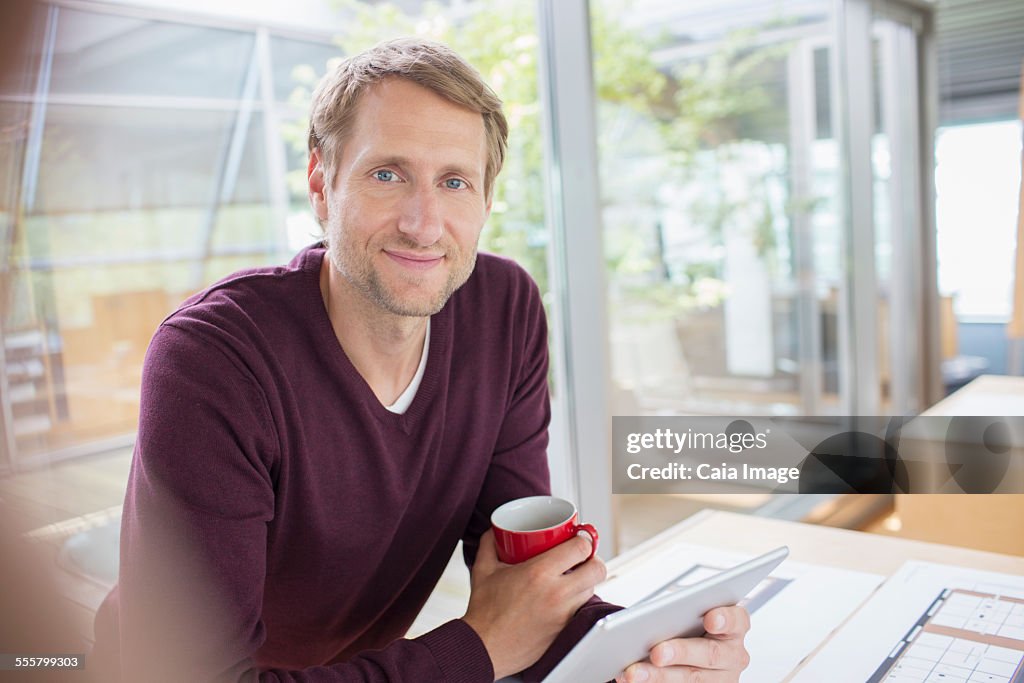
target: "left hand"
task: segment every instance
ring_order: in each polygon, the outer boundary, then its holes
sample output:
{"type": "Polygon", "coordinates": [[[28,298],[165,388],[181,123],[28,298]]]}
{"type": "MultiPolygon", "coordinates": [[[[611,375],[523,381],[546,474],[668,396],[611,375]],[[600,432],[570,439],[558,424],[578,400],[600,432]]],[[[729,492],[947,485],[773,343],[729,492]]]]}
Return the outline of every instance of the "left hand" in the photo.
{"type": "Polygon", "coordinates": [[[741,672],[749,665],[749,655],[744,646],[744,638],[750,627],[749,613],[743,607],[721,607],[709,611],[704,617],[705,636],[698,638],[682,638],[665,641],[652,648],[649,661],[634,663],[616,678],[616,683],[737,683],[741,672]]]}

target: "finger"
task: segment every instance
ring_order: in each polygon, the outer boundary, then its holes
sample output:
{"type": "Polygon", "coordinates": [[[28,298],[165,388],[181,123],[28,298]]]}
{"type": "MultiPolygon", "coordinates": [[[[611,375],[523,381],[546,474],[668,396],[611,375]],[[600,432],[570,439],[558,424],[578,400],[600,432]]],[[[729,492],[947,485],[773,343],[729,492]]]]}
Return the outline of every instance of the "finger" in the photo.
{"type": "Polygon", "coordinates": [[[489,528],[480,538],[477,552],[473,567],[473,572],[480,571],[486,573],[490,573],[497,566],[498,562],[496,547],[493,531],[489,528]]]}
{"type": "Polygon", "coordinates": [[[587,591],[592,594],[595,587],[607,578],[607,567],[601,559],[596,556],[577,566],[570,572],[562,576],[568,586],[568,590],[581,593],[587,591]]]}
{"type": "Polygon", "coordinates": [[[615,679],[617,683],[734,683],[737,679],[737,672],[729,671],[716,671],[702,670],[686,666],[665,668],[659,668],[646,663],[636,663],[629,667],[615,679]]]}
{"type": "Polygon", "coordinates": [[[738,671],[746,668],[749,663],[749,656],[741,639],[689,638],[665,641],[652,648],[650,657],[651,663],[658,667],[685,666],[711,670],[727,670],[738,671]]]}
{"type": "Polygon", "coordinates": [[[749,614],[745,608],[737,606],[721,607],[710,610],[704,617],[704,627],[708,634],[727,637],[742,637],[750,630],[750,621],[749,614]]]}
{"type": "Polygon", "coordinates": [[[562,574],[557,577],[564,595],[569,596],[570,601],[576,604],[577,609],[585,603],[594,595],[596,586],[606,579],[607,573],[605,565],[600,559],[595,557],[570,571],[562,574]]]}
{"type": "Polygon", "coordinates": [[[587,560],[590,555],[592,547],[589,537],[585,536],[576,536],[542,553],[528,561],[540,564],[550,565],[549,569],[561,573],[573,568],[587,560]]]}
{"type": "Polygon", "coordinates": [[[593,569],[589,567],[577,575],[578,570],[574,569],[561,577],[562,581],[571,582],[566,588],[566,592],[573,596],[572,600],[578,609],[594,596],[598,585],[603,582],[606,574],[603,563],[593,569]]]}

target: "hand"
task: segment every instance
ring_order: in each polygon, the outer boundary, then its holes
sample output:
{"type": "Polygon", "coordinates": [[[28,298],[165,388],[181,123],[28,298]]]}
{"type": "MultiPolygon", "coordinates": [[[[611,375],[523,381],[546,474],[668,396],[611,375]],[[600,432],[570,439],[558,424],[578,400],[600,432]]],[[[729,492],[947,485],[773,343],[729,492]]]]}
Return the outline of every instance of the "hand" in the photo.
{"type": "Polygon", "coordinates": [[[471,572],[471,592],[468,609],[463,618],[481,638],[491,659],[496,679],[514,674],[528,667],[540,658],[572,616],[594,594],[594,587],[606,577],[606,568],[597,556],[587,560],[592,546],[588,538],[575,537],[527,561],[514,565],[502,564],[497,557],[492,531],[488,531],[481,538],[477,557],[471,572]]]}
{"type": "Polygon", "coordinates": [[[740,674],[749,665],[749,655],[744,647],[743,640],[750,627],[749,615],[743,607],[721,607],[709,611],[704,617],[704,627],[708,634],[700,638],[682,638],[665,641],[652,648],[649,662],[641,662],[631,665],[616,679],[616,683],[736,683],[740,674]]]}

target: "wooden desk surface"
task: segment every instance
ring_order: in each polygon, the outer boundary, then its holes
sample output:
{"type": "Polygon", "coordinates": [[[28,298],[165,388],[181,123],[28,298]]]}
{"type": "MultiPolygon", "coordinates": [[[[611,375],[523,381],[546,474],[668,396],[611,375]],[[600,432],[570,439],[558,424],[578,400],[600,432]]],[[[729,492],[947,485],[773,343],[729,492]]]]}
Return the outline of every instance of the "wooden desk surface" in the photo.
{"type": "Polygon", "coordinates": [[[704,510],[610,561],[609,573],[626,571],[631,563],[640,561],[651,552],[667,543],[687,543],[752,554],[760,554],[781,545],[789,545],[792,560],[887,575],[893,574],[906,560],[913,559],[951,564],[1024,576],[1024,557],[999,554],[925,542],[894,538],[861,532],[757,517],[727,512],[704,510]]]}
{"type": "Polygon", "coordinates": [[[925,416],[999,416],[1024,415],[1024,377],[992,375],[982,375],[922,413],[925,416]]]}

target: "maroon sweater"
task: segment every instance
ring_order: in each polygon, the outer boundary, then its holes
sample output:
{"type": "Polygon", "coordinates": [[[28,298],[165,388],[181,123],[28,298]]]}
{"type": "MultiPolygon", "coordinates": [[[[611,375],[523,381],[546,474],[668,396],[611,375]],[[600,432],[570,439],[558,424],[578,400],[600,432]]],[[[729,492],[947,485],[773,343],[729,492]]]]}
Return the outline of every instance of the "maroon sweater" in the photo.
{"type": "MultiPolygon", "coordinates": [[[[235,274],[188,300],[158,328],[148,351],[143,375],[139,432],[123,511],[120,581],[98,612],[92,665],[106,682],[149,680],[491,682],[495,676],[483,642],[465,622],[455,619],[414,640],[402,639],[439,578],[460,538],[470,565],[492,510],[508,499],[549,492],[546,452],[549,412],[545,315],[535,283],[512,261],[481,254],[472,277],[432,320],[429,353],[422,384],[404,416],[385,410],[339,346],[318,288],[323,248],[309,248],[284,267],[252,269],[235,274]]],[[[593,601],[583,608],[525,679],[538,680],[598,618],[615,608],[593,601]]]]}

